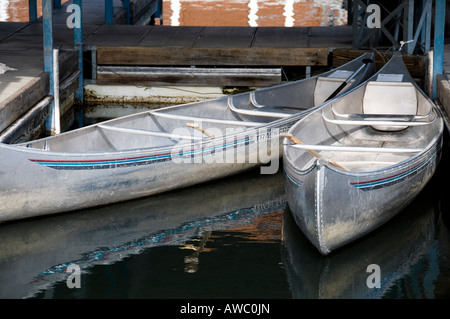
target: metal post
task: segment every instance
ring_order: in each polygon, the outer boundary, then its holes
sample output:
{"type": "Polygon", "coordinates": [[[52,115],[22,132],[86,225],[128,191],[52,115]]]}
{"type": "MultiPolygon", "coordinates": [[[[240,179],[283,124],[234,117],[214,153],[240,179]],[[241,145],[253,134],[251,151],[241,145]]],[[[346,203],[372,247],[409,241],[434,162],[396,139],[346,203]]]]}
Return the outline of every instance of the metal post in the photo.
{"type": "Polygon", "coordinates": [[[433,86],[432,84],[433,92],[433,98],[437,98],[437,75],[443,73],[444,51],[444,42],[445,24],[445,20],[446,0],[436,0],[435,7],[435,27],[434,38],[433,61],[433,86]]]}
{"type": "Polygon", "coordinates": [[[113,24],[114,13],[113,0],[105,0],[105,23],[108,24],[113,24]]]}
{"type": "Polygon", "coordinates": [[[34,22],[37,21],[37,0],[28,0],[29,8],[29,20],[30,22],[34,22]]]}
{"type": "Polygon", "coordinates": [[[128,26],[131,22],[130,1],[131,0],[123,0],[123,8],[125,9],[126,13],[126,21],[127,19],[126,23],[128,26]]]}
{"type": "MultiPolygon", "coordinates": [[[[53,67],[54,63],[53,50],[53,21],[52,17],[53,5],[53,0],[43,0],[43,27],[44,65],[44,71],[49,72],[50,90],[49,95],[54,95],[54,72],[53,67]]],[[[52,131],[52,123],[51,118],[46,123],[47,130],[52,131]]],[[[53,99],[50,106],[50,114],[53,114],[55,104],[53,99]]]]}
{"type": "Polygon", "coordinates": [[[162,0],[158,0],[157,8],[155,14],[155,18],[159,18],[160,20],[160,25],[163,25],[163,4],[162,0]]]}
{"type": "Polygon", "coordinates": [[[425,45],[425,52],[426,52],[430,51],[431,41],[431,34],[432,14],[432,0],[428,0],[426,4],[425,5],[425,9],[427,12],[427,16],[425,30],[425,37],[424,41],[425,45]]]}
{"type": "Polygon", "coordinates": [[[412,42],[407,42],[407,41],[413,40],[414,36],[413,34],[414,22],[414,0],[403,0],[405,1],[404,6],[404,15],[403,26],[404,30],[403,35],[403,39],[406,43],[406,52],[411,55],[414,48],[414,47],[412,42]]]}
{"type": "Polygon", "coordinates": [[[82,103],[84,98],[84,84],[83,61],[83,30],[82,11],[83,13],[82,4],[82,0],[73,0],[74,4],[79,6],[80,10],[80,18],[79,16],[80,21],[79,26],[75,26],[74,31],[74,47],[78,52],[78,66],[80,71],[79,80],[79,84],[77,89],[75,93],[75,98],[78,103],[82,103]]]}
{"type": "Polygon", "coordinates": [[[60,118],[60,105],[59,82],[59,63],[58,59],[59,55],[59,49],[53,49],[53,59],[54,63],[53,67],[54,83],[53,95],[54,97],[53,101],[54,105],[50,115],[51,123],[51,135],[56,135],[61,133],[60,118]]]}

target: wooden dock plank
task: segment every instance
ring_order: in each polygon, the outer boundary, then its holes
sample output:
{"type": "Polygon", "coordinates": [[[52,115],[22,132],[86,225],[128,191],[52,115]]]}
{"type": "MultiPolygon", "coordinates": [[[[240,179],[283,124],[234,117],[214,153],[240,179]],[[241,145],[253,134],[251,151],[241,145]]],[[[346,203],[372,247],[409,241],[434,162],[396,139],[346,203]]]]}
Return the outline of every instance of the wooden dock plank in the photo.
{"type": "Polygon", "coordinates": [[[47,95],[49,91],[49,77],[47,72],[42,72],[37,76],[28,78],[24,84],[13,92],[4,100],[0,100],[0,132],[5,129],[33,106],[37,101],[41,100],[43,96],[47,95]]]}
{"type": "Polygon", "coordinates": [[[325,66],[328,64],[328,48],[322,48],[224,48],[192,47],[115,47],[99,46],[97,49],[97,65],[194,65],[202,66],[207,65],[228,66],[325,66]]]}
{"type": "Polygon", "coordinates": [[[150,67],[120,67],[108,66],[98,68],[97,79],[97,84],[104,85],[118,85],[122,84],[147,85],[174,85],[217,86],[221,87],[226,86],[242,86],[259,87],[280,84],[282,79],[281,72],[281,68],[276,68],[266,69],[258,68],[254,69],[250,68],[193,68],[187,67],[183,68],[173,67],[168,68],[150,67]]]}
{"type": "MultiPolygon", "coordinates": [[[[421,78],[425,77],[427,70],[427,62],[425,56],[403,55],[403,59],[410,73],[413,77],[417,77],[421,78]]],[[[337,67],[352,60],[366,52],[366,51],[347,49],[334,49],[333,52],[333,67],[337,67]]],[[[386,54],[378,52],[375,56],[375,61],[378,69],[382,67],[392,56],[392,54],[386,54]]]]}

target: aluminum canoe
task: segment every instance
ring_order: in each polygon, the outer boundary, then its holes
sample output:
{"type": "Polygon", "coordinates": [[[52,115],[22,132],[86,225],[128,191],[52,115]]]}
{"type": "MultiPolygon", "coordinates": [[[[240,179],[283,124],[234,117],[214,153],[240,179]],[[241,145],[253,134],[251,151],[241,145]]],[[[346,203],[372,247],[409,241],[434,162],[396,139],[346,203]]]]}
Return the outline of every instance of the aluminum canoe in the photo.
{"type": "Polygon", "coordinates": [[[367,234],[389,220],[410,203],[424,187],[433,175],[440,160],[444,127],[442,117],[436,105],[422,91],[409,74],[401,56],[397,53],[382,69],[361,86],[340,99],[335,100],[312,112],[292,127],[283,143],[285,182],[288,203],[298,226],[319,251],[324,255],[367,234]]]}
{"type": "Polygon", "coordinates": [[[54,136],[19,144],[0,144],[0,222],[74,210],[128,200],[188,186],[238,173],[262,164],[261,172],[271,174],[279,169],[279,159],[282,153],[279,132],[286,131],[297,121],[315,109],[320,108],[324,101],[344,83],[349,82],[338,97],[349,93],[374,73],[373,54],[366,54],[342,66],[317,76],[268,88],[217,99],[163,108],[111,120],[54,136]]]}

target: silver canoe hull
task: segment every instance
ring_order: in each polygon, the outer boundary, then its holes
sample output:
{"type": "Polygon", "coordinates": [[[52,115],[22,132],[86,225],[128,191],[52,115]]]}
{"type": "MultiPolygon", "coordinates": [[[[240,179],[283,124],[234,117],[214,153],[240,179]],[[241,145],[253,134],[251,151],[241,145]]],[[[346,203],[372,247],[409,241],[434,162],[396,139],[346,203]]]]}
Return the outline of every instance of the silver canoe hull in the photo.
{"type": "MultiPolygon", "coordinates": [[[[0,144],[0,222],[108,204],[150,195],[196,184],[238,173],[262,165],[261,172],[267,174],[275,173],[279,167],[279,159],[282,154],[279,133],[287,130],[297,121],[315,109],[320,108],[324,101],[337,87],[358,70],[371,55],[365,55],[341,67],[318,76],[269,88],[218,99],[170,107],[119,118],[47,138],[14,145],[0,144]]],[[[349,83],[343,95],[355,89],[355,83],[360,83],[373,74],[373,63],[369,63],[368,67],[356,77],[353,83],[349,83]]]]}
{"type": "Polygon", "coordinates": [[[440,158],[443,135],[443,121],[435,105],[420,90],[409,77],[400,56],[394,58],[383,69],[363,86],[338,101],[328,104],[304,118],[291,128],[290,133],[306,143],[298,146],[287,141],[284,150],[285,185],[289,206],[299,227],[306,236],[324,256],[332,251],[367,234],[389,220],[410,203],[424,187],[434,174],[440,158]],[[364,117],[361,110],[357,110],[358,105],[365,105],[364,97],[370,95],[369,83],[380,81],[387,85],[380,95],[380,100],[391,91],[396,99],[405,86],[411,91],[419,110],[413,119],[399,121],[400,114],[364,117]],[[319,159],[306,152],[312,149],[323,158],[319,159]],[[388,83],[384,81],[387,76],[398,80],[388,83]],[[344,168],[339,168],[333,165],[338,163],[344,168]]]}

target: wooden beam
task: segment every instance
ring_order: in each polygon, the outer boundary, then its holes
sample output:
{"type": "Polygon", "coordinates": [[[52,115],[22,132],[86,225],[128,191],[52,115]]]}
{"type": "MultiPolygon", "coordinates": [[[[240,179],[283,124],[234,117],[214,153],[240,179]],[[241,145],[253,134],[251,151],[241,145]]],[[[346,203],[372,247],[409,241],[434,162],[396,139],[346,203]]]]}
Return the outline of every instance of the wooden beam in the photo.
{"type": "Polygon", "coordinates": [[[242,86],[261,87],[275,85],[281,83],[281,68],[194,68],[186,67],[182,68],[178,67],[129,67],[109,66],[105,67],[99,66],[97,70],[97,84],[104,85],[118,85],[122,84],[131,85],[174,85],[217,86],[242,86]]]}
{"type": "MultiPolygon", "coordinates": [[[[426,76],[427,69],[426,56],[404,55],[403,59],[410,73],[414,77],[422,78],[426,76]]],[[[333,61],[332,66],[337,67],[346,63],[358,57],[367,52],[367,51],[360,50],[338,49],[334,49],[332,55],[333,61]]],[[[385,54],[378,51],[375,55],[375,59],[377,70],[379,70],[392,56],[392,54],[385,54]]]]}
{"type": "Polygon", "coordinates": [[[109,47],[99,46],[97,49],[97,61],[98,65],[139,65],[143,66],[152,65],[184,65],[189,66],[193,65],[198,66],[206,65],[219,66],[322,66],[328,65],[328,48],[258,48],[254,47],[248,48],[219,48],[197,47],[109,47]]]}
{"type": "Polygon", "coordinates": [[[0,130],[1,132],[26,112],[38,101],[47,95],[50,89],[49,86],[49,72],[41,72],[38,76],[34,77],[29,81],[9,98],[0,105],[0,130]]]}

